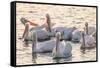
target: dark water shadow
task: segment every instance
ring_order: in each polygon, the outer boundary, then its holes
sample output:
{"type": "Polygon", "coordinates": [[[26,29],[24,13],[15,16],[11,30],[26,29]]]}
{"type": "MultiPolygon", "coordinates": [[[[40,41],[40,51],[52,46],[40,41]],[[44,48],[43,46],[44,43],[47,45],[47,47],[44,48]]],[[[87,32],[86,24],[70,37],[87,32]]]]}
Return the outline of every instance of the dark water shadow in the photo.
{"type": "Polygon", "coordinates": [[[32,62],[35,63],[36,63],[37,55],[37,53],[32,53],[32,62]]]}
{"type": "Polygon", "coordinates": [[[56,63],[64,63],[70,61],[72,61],[72,55],[71,57],[65,58],[55,58],[52,60],[56,63]]]}
{"type": "Polygon", "coordinates": [[[85,47],[87,48],[83,47],[85,48],[80,48],[80,52],[83,54],[86,54],[88,52],[92,52],[90,51],[95,49],[95,47],[85,47]]]}
{"type": "Polygon", "coordinates": [[[25,47],[29,47],[29,42],[27,40],[23,40],[25,41],[21,41],[23,42],[23,46],[25,47]]]}

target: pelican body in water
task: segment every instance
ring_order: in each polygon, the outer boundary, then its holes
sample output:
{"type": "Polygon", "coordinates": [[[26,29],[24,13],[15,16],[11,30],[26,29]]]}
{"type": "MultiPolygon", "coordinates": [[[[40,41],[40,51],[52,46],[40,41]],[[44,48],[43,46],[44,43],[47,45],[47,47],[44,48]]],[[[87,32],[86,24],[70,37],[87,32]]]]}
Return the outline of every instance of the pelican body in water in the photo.
{"type": "Polygon", "coordinates": [[[55,37],[55,32],[56,34],[55,30],[58,30],[56,31],[60,32],[64,34],[61,39],[64,40],[71,40],[72,38],[72,33],[76,28],[75,27],[71,28],[62,27],[58,26],[56,27],[52,27],[50,16],[49,14],[46,14],[46,23],[44,25],[40,26],[39,26],[36,24],[29,21],[24,18],[19,19],[21,20],[21,21],[25,26],[25,30],[22,37],[23,38],[26,40],[28,40],[32,41],[32,35],[33,33],[32,32],[36,31],[38,36],[38,41],[41,41],[50,40],[51,37],[55,37]],[[33,28],[29,29],[29,24],[35,26],[37,27],[33,28]],[[28,21],[29,23],[28,25],[27,23],[28,21]]]}
{"type": "Polygon", "coordinates": [[[88,23],[85,23],[85,32],[82,33],[82,39],[80,40],[82,44],[81,49],[82,49],[86,48],[87,50],[87,48],[90,49],[95,47],[96,46],[96,42],[94,36],[93,38],[92,34],[89,34],[88,23]]]}
{"type": "Polygon", "coordinates": [[[56,43],[56,42],[53,38],[53,40],[44,41],[42,42],[38,42],[37,37],[38,37],[37,32],[34,31],[33,34],[33,38],[32,36],[33,40],[32,47],[32,52],[38,53],[51,52],[52,52],[53,49],[56,43]]]}
{"type": "Polygon", "coordinates": [[[60,57],[60,58],[63,57],[68,57],[72,55],[71,53],[72,49],[72,47],[70,43],[68,42],[63,41],[65,40],[61,41],[60,42],[61,37],[61,33],[59,32],[56,33],[56,39],[53,39],[51,40],[38,43],[37,39],[37,35],[36,32],[33,32],[33,37],[34,39],[32,45],[32,52],[34,56],[34,53],[39,53],[52,52],[52,54],[53,58],[60,57]]]}
{"type": "Polygon", "coordinates": [[[64,39],[61,43],[60,41],[61,37],[61,33],[59,32],[57,32],[56,35],[56,45],[55,45],[53,50],[52,53],[53,58],[67,58],[71,56],[72,56],[71,50],[72,52],[72,47],[70,43],[69,42],[65,42],[64,39]]]}

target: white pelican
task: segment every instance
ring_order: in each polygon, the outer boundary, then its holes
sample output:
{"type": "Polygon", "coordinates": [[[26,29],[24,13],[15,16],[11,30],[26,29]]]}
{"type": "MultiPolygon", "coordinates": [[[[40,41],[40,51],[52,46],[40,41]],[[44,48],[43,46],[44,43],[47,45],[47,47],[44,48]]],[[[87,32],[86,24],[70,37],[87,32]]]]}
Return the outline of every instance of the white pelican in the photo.
{"type": "Polygon", "coordinates": [[[81,49],[90,48],[94,48],[96,46],[96,42],[95,39],[91,33],[95,31],[92,31],[90,34],[89,32],[90,30],[88,28],[88,23],[85,23],[85,30],[82,34],[81,40],[80,41],[82,44],[81,49]]]}
{"type": "Polygon", "coordinates": [[[69,42],[65,42],[64,39],[61,43],[60,41],[61,37],[61,33],[59,32],[57,32],[56,35],[56,44],[52,52],[53,59],[54,58],[66,58],[72,56],[71,50],[72,52],[72,47],[70,43],[69,42]]]}

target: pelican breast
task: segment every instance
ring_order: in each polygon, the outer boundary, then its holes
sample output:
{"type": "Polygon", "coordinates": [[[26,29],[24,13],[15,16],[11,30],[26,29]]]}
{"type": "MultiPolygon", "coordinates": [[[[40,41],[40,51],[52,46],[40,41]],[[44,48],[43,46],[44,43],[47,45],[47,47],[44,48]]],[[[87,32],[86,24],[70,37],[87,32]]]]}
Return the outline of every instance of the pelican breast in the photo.
{"type": "Polygon", "coordinates": [[[96,28],[91,26],[89,27],[88,28],[88,34],[91,35],[96,31],[96,28]]]}
{"type": "MultiPolygon", "coordinates": [[[[85,43],[85,47],[94,47],[95,45],[95,38],[91,36],[93,35],[85,35],[84,37],[85,43]]],[[[81,38],[81,43],[83,43],[83,40],[81,38]]]]}

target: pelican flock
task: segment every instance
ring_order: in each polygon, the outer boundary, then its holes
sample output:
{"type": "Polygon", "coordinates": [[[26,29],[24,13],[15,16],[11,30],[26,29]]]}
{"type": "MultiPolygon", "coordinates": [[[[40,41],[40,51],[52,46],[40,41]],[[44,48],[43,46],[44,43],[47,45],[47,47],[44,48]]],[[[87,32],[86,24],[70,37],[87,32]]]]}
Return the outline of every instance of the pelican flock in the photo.
{"type": "Polygon", "coordinates": [[[63,41],[65,40],[61,41],[60,42],[61,37],[61,33],[59,32],[56,33],[56,35],[55,39],[47,41],[41,42],[43,43],[38,43],[37,39],[37,35],[38,36],[36,32],[33,32],[33,38],[34,38],[32,46],[32,53],[41,53],[48,52],[52,52],[52,56],[55,58],[68,57],[72,55],[71,50],[72,52],[72,47],[70,43],[68,42],[63,41]]]}
{"type": "MultiPolygon", "coordinates": [[[[48,14],[46,14],[46,24],[41,26],[36,26],[35,28],[31,28],[30,31],[27,27],[26,32],[25,39],[31,40],[32,42],[32,52],[33,54],[36,53],[52,52],[52,57],[55,58],[66,58],[72,56],[72,46],[71,42],[75,43],[73,42],[81,43],[81,49],[87,48],[91,48],[96,47],[96,42],[95,37],[96,39],[96,34],[95,30],[96,31],[95,27],[88,26],[90,25],[87,23],[85,23],[85,28],[83,33],[83,31],[79,31],[79,29],[75,27],[70,28],[58,26],[57,27],[53,27],[51,22],[50,15],[48,14]],[[42,42],[39,41],[43,40],[42,41],[42,42]]],[[[26,18],[21,18],[21,22],[25,25],[26,21],[27,22],[31,22],[25,19],[26,18]]],[[[25,27],[30,26],[26,24],[27,26],[25,27]]],[[[35,23],[34,25],[36,25],[35,23]]]]}

